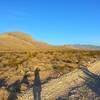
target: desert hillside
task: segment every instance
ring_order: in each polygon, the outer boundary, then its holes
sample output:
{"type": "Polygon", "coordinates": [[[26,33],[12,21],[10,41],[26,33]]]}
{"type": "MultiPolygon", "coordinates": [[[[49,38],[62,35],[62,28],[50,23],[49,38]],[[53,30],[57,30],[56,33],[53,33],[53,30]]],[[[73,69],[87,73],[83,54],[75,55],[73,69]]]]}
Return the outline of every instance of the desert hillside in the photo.
{"type": "Polygon", "coordinates": [[[42,83],[48,82],[48,81],[62,76],[63,75],[78,69],[81,64],[83,65],[90,66],[90,64],[96,62],[94,61],[100,60],[100,51],[98,50],[83,49],[71,46],[63,45],[65,46],[55,46],[49,45],[46,43],[39,42],[31,38],[31,36],[29,36],[23,33],[19,32],[7,32],[9,33],[4,33],[0,35],[0,97],[5,99],[0,99],[3,100],[7,100],[7,99],[11,93],[15,91],[18,93],[22,93],[26,91],[32,86],[34,78],[34,71],[36,67],[39,67],[41,71],[40,72],[41,79],[42,83]]]}
{"type": "Polygon", "coordinates": [[[25,33],[19,32],[8,32],[0,34],[0,51],[18,51],[16,52],[20,51],[18,52],[23,51],[28,51],[32,52],[38,50],[53,49],[60,48],[63,47],[61,48],[73,49],[77,49],[75,47],[67,46],[69,47],[65,46],[53,46],[49,45],[46,43],[40,42],[33,39],[31,39],[33,38],[25,33]]]}

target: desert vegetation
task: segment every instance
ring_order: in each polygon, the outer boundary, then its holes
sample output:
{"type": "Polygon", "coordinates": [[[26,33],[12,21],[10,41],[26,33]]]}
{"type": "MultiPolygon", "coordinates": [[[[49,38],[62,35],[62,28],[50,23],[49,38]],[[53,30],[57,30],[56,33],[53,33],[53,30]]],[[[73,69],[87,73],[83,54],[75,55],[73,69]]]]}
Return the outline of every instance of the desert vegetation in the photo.
{"type": "MultiPolygon", "coordinates": [[[[100,52],[98,51],[90,51],[74,50],[70,51],[54,50],[50,51],[28,52],[1,52],[0,55],[0,81],[1,89],[4,88],[8,91],[9,91],[8,87],[12,84],[18,80],[22,80],[25,74],[28,75],[28,80],[29,84],[28,85],[31,86],[33,82],[34,78],[34,71],[36,67],[39,67],[41,70],[41,78],[43,81],[49,78],[50,79],[59,77],[64,74],[69,72],[77,68],[79,68],[79,65],[82,64],[89,66],[89,64],[95,62],[98,58],[99,60],[100,52]]],[[[24,91],[28,89],[27,85],[25,83],[23,84],[21,84],[22,91],[24,91]]]]}
{"type": "Polygon", "coordinates": [[[64,46],[55,46],[47,45],[47,44],[34,41],[32,41],[31,37],[28,37],[24,34],[16,33],[6,33],[0,37],[0,44],[2,44],[0,47],[1,48],[0,51],[0,97],[5,98],[1,100],[7,100],[8,96],[13,92],[14,94],[14,91],[18,93],[21,92],[23,92],[30,88],[32,86],[34,78],[34,71],[36,67],[39,67],[41,71],[40,72],[41,79],[43,83],[47,82],[48,80],[53,78],[57,78],[66,73],[68,73],[74,70],[75,69],[79,68],[80,64],[82,64],[88,66],[89,66],[89,64],[94,62],[99,59],[100,59],[100,51],[98,50],[79,49],[79,48],[64,46]]]}

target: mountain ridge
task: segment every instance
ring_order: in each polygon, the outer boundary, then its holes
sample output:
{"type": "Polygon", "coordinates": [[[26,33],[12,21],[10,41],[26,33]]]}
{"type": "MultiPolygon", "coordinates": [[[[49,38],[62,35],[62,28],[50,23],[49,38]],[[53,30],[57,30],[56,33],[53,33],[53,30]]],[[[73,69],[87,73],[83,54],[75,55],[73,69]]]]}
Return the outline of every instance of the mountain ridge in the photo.
{"type": "Polygon", "coordinates": [[[45,50],[60,49],[72,50],[74,49],[81,50],[79,49],[89,50],[87,49],[92,50],[100,50],[100,46],[90,45],[83,45],[85,44],[79,45],[78,44],[72,45],[61,45],[55,46],[57,45],[51,45],[47,43],[38,41],[34,39],[29,35],[27,33],[21,32],[4,32],[6,33],[1,33],[0,36],[0,51],[28,51],[41,50],[45,50]]]}
{"type": "Polygon", "coordinates": [[[39,47],[42,48],[46,46],[49,46],[45,43],[41,43],[32,39],[33,38],[25,33],[19,32],[5,32],[7,33],[2,33],[0,36],[0,43],[1,47],[0,45],[0,50],[9,50],[7,51],[12,50],[16,50],[14,51],[19,50],[33,50],[39,48],[39,47]]]}
{"type": "Polygon", "coordinates": [[[77,44],[73,45],[73,46],[81,48],[93,49],[100,50],[100,46],[88,44],[77,44]]]}
{"type": "Polygon", "coordinates": [[[32,37],[31,36],[26,34],[27,33],[19,32],[4,32],[6,33],[2,33],[0,36],[0,50],[3,51],[1,50],[7,51],[5,50],[10,51],[8,50],[14,51],[12,50],[16,51],[20,51],[18,50],[24,51],[22,50],[27,51],[31,50],[30,51],[39,49],[38,50],[44,49],[45,50],[50,49],[48,50],[53,49],[61,49],[59,48],[64,49],[77,49],[77,48],[70,46],[65,46],[61,45],[63,46],[58,46],[50,45],[46,43],[37,41],[37,40],[32,39],[32,37]]]}

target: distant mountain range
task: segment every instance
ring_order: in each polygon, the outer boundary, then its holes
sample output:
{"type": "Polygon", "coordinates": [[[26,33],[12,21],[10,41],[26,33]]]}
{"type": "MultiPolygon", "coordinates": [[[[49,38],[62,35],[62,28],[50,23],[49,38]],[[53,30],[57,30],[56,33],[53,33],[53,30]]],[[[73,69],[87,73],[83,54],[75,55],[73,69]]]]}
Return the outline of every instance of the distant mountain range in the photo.
{"type": "Polygon", "coordinates": [[[82,45],[78,44],[80,45],[76,44],[78,45],[72,45],[75,47],[82,48],[86,49],[84,48],[88,49],[91,49],[100,50],[100,46],[92,45],[82,45]]]}

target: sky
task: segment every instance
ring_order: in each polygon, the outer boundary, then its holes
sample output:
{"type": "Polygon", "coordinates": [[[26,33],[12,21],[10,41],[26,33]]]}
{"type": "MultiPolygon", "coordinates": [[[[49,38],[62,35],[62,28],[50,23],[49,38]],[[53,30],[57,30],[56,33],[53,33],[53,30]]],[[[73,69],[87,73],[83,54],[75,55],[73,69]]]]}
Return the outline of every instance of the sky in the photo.
{"type": "Polygon", "coordinates": [[[23,32],[27,33],[33,37],[33,39],[49,43],[50,44],[56,45],[73,44],[85,44],[100,45],[100,0],[0,0],[0,33],[5,32],[23,32]]]}

